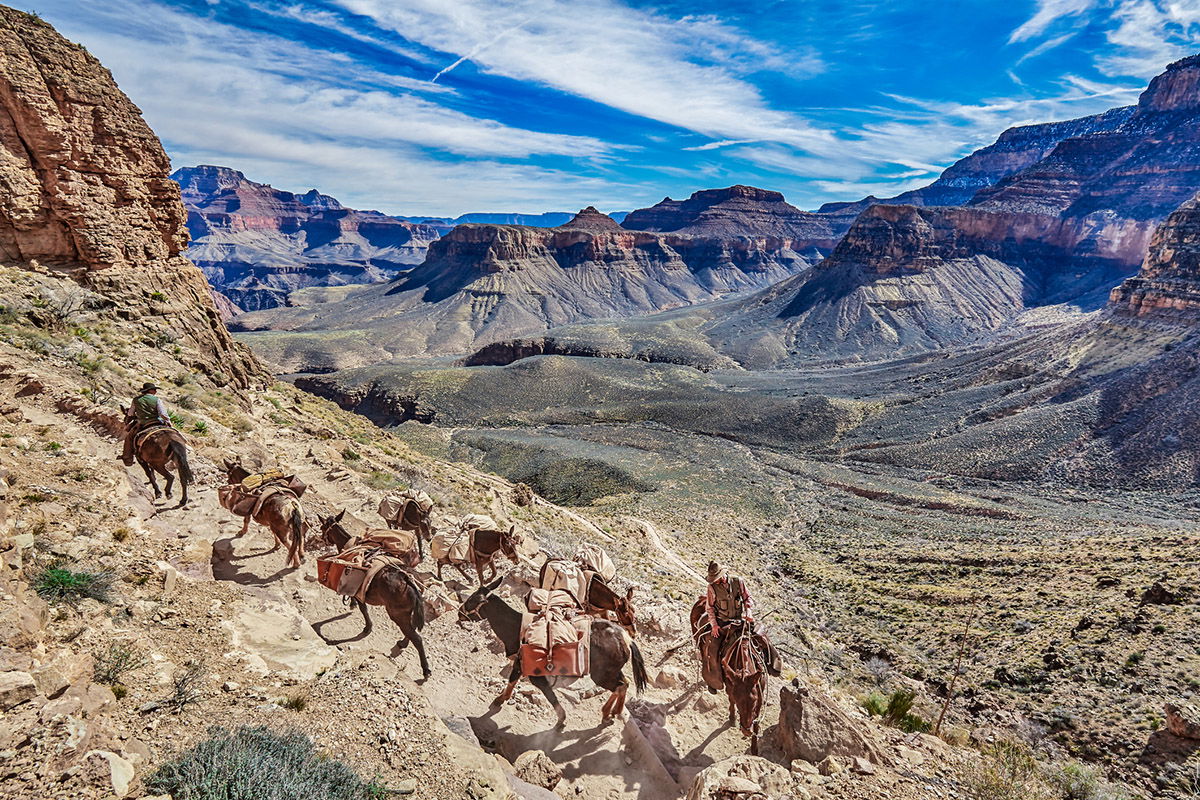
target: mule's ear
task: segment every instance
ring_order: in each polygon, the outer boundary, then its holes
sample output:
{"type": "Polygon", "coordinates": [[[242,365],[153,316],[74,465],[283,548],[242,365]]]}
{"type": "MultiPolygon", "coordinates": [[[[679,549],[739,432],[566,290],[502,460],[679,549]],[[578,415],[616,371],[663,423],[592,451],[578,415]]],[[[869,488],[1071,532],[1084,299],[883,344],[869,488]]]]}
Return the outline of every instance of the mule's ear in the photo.
{"type": "Polygon", "coordinates": [[[229,459],[227,458],[223,460],[224,466],[227,471],[232,471],[237,465],[229,459]]]}
{"type": "Polygon", "coordinates": [[[632,600],[634,593],[634,587],[630,586],[627,591],[626,598],[628,600],[632,600]]]}
{"type": "Polygon", "coordinates": [[[485,587],[486,591],[490,592],[494,591],[499,587],[503,580],[503,576],[501,575],[496,578],[489,584],[485,587]]]}
{"type": "Polygon", "coordinates": [[[340,522],[343,518],[347,509],[343,509],[339,513],[332,518],[335,521],[340,522]]]}

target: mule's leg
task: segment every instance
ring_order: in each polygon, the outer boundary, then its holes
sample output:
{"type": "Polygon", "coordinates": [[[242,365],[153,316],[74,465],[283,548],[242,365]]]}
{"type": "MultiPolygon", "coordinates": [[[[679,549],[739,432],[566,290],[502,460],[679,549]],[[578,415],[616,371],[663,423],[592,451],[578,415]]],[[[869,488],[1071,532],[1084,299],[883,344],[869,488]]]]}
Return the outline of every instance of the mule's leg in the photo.
{"type": "Polygon", "coordinates": [[[440,559],[439,558],[436,562],[436,576],[439,582],[443,582],[442,570],[443,566],[446,562],[440,559]]]}
{"type": "Polygon", "coordinates": [[[757,719],[753,725],[750,746],[750,755],[754,756],[758,756],[759,726],[757,719]]]}
{"type": "Polygon", "coordinates": [[[173,493],[173,488],[175,480],[174,474],[167,470],[165,466],[160,466],[155,468],[165,479],[165,495],[167,498],[171,498],[173,493]]]}
{"type": "Polygon", "coordinates": [[[239,538],[245,535],[248,531],[250,525],[251,519],[251,515],[245,515],[243,525],[239,532],[236,536],[239,538]]]}
{"type": "Polygon", "coordinates": [[[139,462],[142,467],[153,490],[155,499],[161,498],[161,494],[153,471],[148,463],[139,459],[139,462]]]}
{"type": "Polygon", "coordinates": [[[463,577],[465,581],[469,583],[471,576],[469,572],[466,569],[463,563],[454,563],[452,564],[463,577]]]}
{"type": "Polygon", "coordinates": [[[355,599],[351,601],[359,608],[364,620],[364,625],[363,636],[369,635],[373,628],[373,624],[369,614],[369,612],[367,604],[355,599]]]}
{"type": "Polygon", "coordinates": [[[567,713],[565,709],[559,701],[549,683],[547,678],[538,676],[530,679],[533,684],[542,692],[556,712],[558,718],[555,727],[556,730],[562,730],[565,726],[567,713]]]}
{"type": "Polygon", "coordinates": [[[509,682],[503,691],[492,701],[491,706],[494,709],[498,709],[511,698],[516,684],[521,679],[520,660],[519,655],[514,661],[512,669],[509,676],[509,682]]]}
{"type": "Polygon", "coordinates": [[[623,683],[620,688],[619,693],[619,699],[614,713],[614,717],[619,717],[624,711],[629,687],[627,683],[623,683]]]}
{"type": "Polygon", "coordinates": [[[727,694],[729,702],[729,709],[728,724],[731,726],[735,724],[737,720],[737,709],[733,691],[731,691],[727,680],[727,694]]]}
{"type": "Polygon", "coordinates": [[[402,620],[396,620],[397,624],[401,629],[407,638],[406,645],[409,640],[413,643],[417,652],[424,679],[431,675],[431,669],[428,662],[422,638],[411,624],[411,617],[406,617],[402,620]]]}

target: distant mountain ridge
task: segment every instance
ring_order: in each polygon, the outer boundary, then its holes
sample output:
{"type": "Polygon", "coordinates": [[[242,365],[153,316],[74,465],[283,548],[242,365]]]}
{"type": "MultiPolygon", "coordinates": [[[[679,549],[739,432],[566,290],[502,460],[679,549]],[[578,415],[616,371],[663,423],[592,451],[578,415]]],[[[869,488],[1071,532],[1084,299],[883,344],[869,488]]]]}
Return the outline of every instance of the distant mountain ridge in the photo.
{"type": "Polygon", "coordinates": [[[177,169],[171,176],[180,186],[192,241],[187,256],[203,270],[213,288],[223,296],[218,304],[225,315],[283,305],[289,292],[309,286],[334,286],[385,281],[423,260],[429,243],[462,222],[495,219],[548,227],[569,221],[571,214],[557,212],[538,214],[466,214],[454,219],[431,217],[397,217],[370,210],[354,210],[314,188],[300,195],[250,180],[240,171],[220,166],[202,165],[177,169]]]}

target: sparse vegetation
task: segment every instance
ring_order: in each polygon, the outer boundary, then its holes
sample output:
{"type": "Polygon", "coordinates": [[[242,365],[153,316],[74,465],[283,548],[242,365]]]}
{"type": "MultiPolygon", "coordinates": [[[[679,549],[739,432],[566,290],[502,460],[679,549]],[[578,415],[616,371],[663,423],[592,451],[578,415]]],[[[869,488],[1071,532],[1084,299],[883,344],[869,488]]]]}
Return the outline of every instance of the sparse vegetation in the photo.
{"type": "Polygon", "coordinates": [[[102,602],[109,602],[113,578],[112,574],[106,571],[77,571],[61,566],[48,566],[35,575],[32,583],[33,589],[45,600],[73,603],[89,597],[102,602]]]}
{"type": "Polygon", "coordinates": [[[203,685],[205,675],[203,663],[194,660],[186,666],[183,670],[177,671],[172,680],[172,694],[162,702],[163,706],[177,713],[181,712],[187,706],[198,702],[204,698],[203,685]]]}
{"type": "Polygon", "coordinates": [[[298,711],[303,711],[307,706],[307,697],[301,694],[285,696],[276,703],[281,707],[289,710],[298,711]]]}
{"type": "Polygon", "coordinates": [[[135,671],[145,666],[149,663],[148,659],[125,643],[112,642],[107,649],[94,655],[94,680],[99,683],[114,687],[121,685],[122,676],[129,672],[135,671]]]}
{"type": "Polygon", "coordinates": [[[1041,769],[1030,748],[1022,742],[1002,740],[986,747],[982,751],[980,760],[964,777],[963,783],[966,795],[971,800],[1056,800],[1055,793],[1043,778],[1041,769]]]}
{"type": "Polygon", "coordinates": [[[363,478],[365,484],[369,487],[376,490],[385,491],[405,488],[405,483],[396,476],[392,474],[376,470],[373,470],[363,478]]]}
{"type": "Polygon", "coordinates": [[[362,457],[358,452],[349,447],[347,447],[342,450],[342,454],[344,461],[353,462],[359,461],[362,457]]]}
{"type": "Polygon", "coordinates": [[[196,420],[192,427],[192,432],[197,435],[203,436],[208,434],[209,430],[208,424],[203,420],[196,420]]]}
{"type": "Polygon", "coordinates": [[[387,794],[386,789],[375,782],[363,780],[345,763],[317,751],[311,740],[299,731],[276,732],[263,727],[241,727],[232,731],[221,728],[210,729],[208,738],[160,767],[146,779],[146,788],[157,793],[167,793],[181,800],[223,800],[253,797],[257,800],[366,800],[387,794]]]}

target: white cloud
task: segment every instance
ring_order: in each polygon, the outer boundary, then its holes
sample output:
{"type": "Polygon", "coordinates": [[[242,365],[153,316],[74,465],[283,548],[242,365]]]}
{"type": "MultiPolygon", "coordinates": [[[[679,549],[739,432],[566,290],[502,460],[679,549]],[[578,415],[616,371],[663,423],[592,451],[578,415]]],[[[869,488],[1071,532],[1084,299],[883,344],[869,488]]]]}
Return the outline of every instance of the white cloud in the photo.
{"type": "Polygon", "coordinates": [[[1009,38],[1010,43],[1022,42],[1040,36],[1058,20],[1083,14],[1097,5],[1096,0],[1039,0],[1036,14],[1012,32],[1009,38]]]}
{"type": "Polygon", "coordinates": [[[814,74],[823,66],[809,53],[784,54],[710,16],[670,17],[604,0],[582,3],[571,0],[523,0],[501,4],[490,0],[336,0],[345,10],[372,18],[376,23],[429,47],[469,60],[485,72],[547,86],[645,118],[722,139],[755,139],[773,141],[799,148],[831,149],[836,136],[799,115],[771,108],[745,74],[762,69],[785,69],[794,75],[814,74]]]}
{"type": "Polygon", "coordinates": [[[1171,0],[1167,2],[1152,2],[1148,0],[1126,0],[1117,4],[1111,16],[1116,25],[1106,35],[1112,50],[1097,56],[1097,65],[1108,75],[1131,75],[1150,77],[1161,72],[1167,63],[1200,50],[1200,3],[1196,0],[1171,0]]]}

